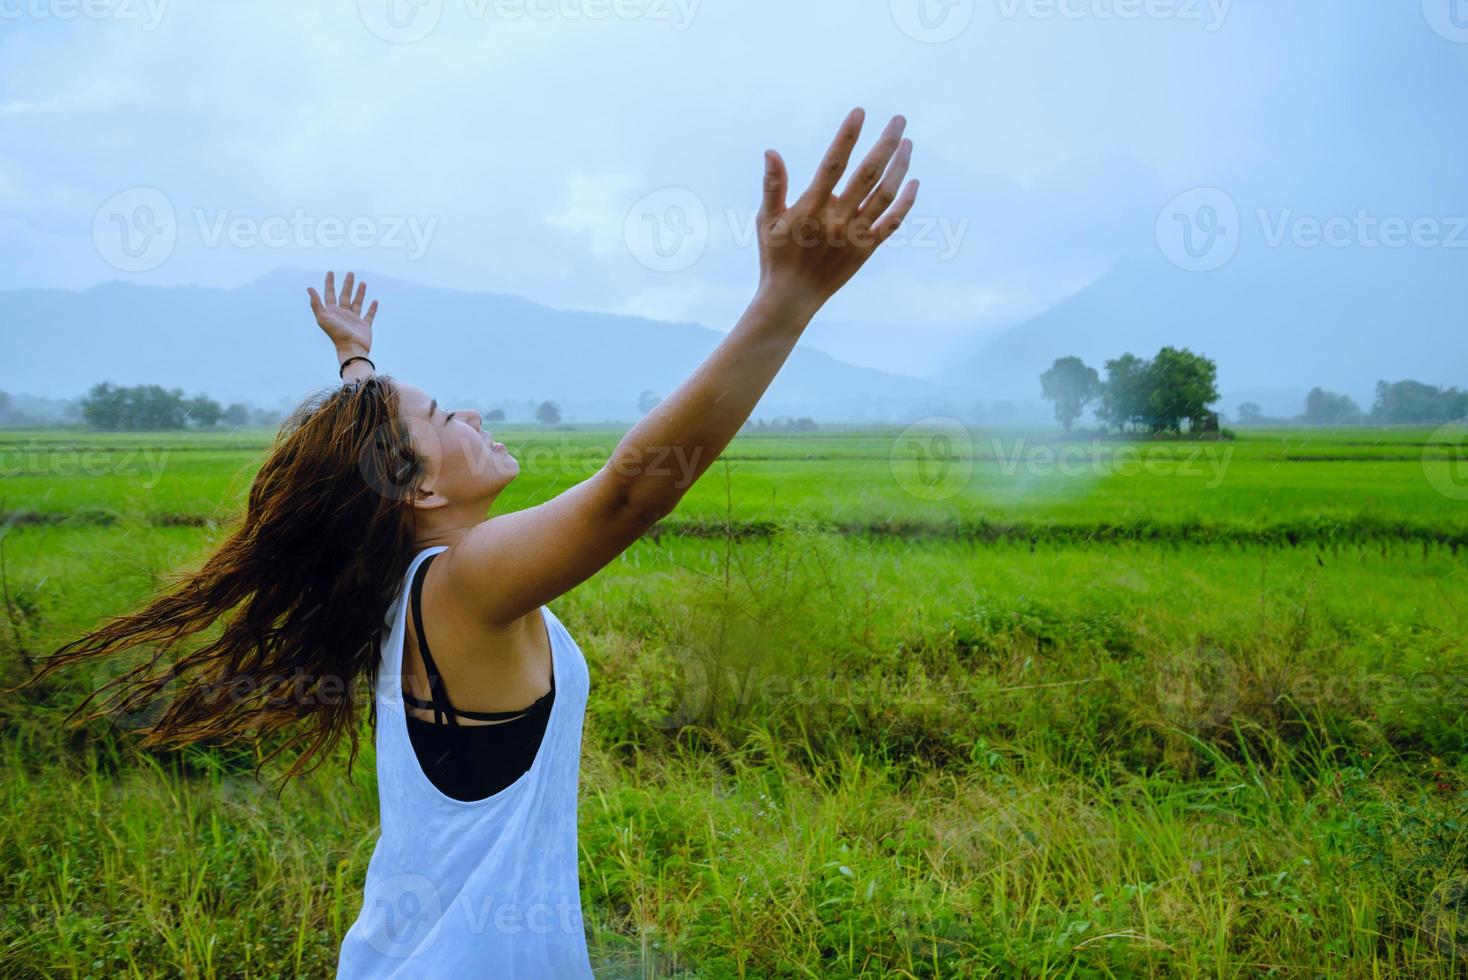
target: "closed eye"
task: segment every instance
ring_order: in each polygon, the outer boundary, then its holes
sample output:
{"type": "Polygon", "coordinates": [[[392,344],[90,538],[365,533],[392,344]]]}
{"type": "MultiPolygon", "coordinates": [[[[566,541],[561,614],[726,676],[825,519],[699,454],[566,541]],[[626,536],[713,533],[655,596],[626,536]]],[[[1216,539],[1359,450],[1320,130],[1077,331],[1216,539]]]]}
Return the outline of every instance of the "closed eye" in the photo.
{"type": "Polygon", "coordinates": [[[445,425],[452,421],[457,413],[455,412],[450,412],[446,417],[445,425]]]}

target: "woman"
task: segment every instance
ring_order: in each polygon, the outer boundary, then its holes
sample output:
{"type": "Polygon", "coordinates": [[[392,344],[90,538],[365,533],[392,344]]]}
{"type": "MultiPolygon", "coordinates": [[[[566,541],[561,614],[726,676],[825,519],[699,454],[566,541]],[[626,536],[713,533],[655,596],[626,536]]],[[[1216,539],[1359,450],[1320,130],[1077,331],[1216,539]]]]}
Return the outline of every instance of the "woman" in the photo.
{"type": "Polygon", "coordinates": [[[671,510],[739,430],[815,313],[900,225],[914,203],[918,181],[902,186],[912,151],[895,116],[841,194],[834,193],[859,138],[864,115],[859,107],[845,119],[805,194],[787,207],[787,174],[780,155],[767,151],[759,227],[760,282],[745,315],[696,371],[628,432],[599,472],[541,505],[486,519],[484,515],[519,470],[513,455],[483,431],[476,411],[448,409],[414,385],[377,375],[369,356],[377,302],[362,313],[367,289],[348,272],[339,294],[329,273],[322,294],[308,290],[317,322],[336,346],[343,385],[307,402],[289,418],[252,486],[243,523],[200,569],[138,613],[117,619],[58,651],[35,678],[66,664],[145,644],[154,648],[152,661],[117,679],[125,711],[169,687],[177,691],[143,745],[301,729],[275,751],[309,741],[286,780],[350,735],[349,769],[357,750],[357,705],[340,693],[364,676],[372,688],[381,831],[368,867],[361,912],[341,943],[338,968],[341,977],[590,977],[577,874],[576,799],[581,730],[589,683],[585,659],[547,604],[610,562],[671,510]],[[225,615],[220,635],[154,676],[150,670],[179,639],[199,633],[225,615]]]}

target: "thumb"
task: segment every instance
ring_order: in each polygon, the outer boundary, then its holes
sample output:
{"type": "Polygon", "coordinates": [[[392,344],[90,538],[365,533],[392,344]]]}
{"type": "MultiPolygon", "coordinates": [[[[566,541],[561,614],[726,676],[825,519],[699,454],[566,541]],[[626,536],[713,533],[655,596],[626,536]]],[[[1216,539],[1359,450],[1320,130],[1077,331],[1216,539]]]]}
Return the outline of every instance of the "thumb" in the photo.
{"type": "Polygon", "coordinates": [[[787,185],[787,178],[784,162],[775,150],[765,150],[765,170],[763,182],[763,190],[762,211],[767,215],[773,216],[785,210],[785,201],[787,185]]]}

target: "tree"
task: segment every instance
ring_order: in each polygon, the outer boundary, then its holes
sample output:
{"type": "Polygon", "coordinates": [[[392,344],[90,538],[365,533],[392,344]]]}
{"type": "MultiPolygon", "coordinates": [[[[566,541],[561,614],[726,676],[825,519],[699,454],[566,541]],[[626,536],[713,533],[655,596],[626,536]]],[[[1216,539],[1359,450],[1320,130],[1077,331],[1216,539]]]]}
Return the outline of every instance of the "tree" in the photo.
{"type": "Polygon", "coordinates": [[[489,411],[485,418],[486,421],[497,422],[505,421],[505,413],[503,409],[496,408],[489,411]]]}
{"type": "Polygon", "coordinates": [[[637,406],[639,412],[645,414],[657,405],[661,399],[653,392],[649,390],[644,390],[640,395],[638,399],[637,406]]]}
{"type": "Polygon", "coordinates": [[[1101,389],[1098,415],[1105,425],[1124,431],[1129,425],[1147,418],[1148,408],[1147,378],[1150,362],[1125,352],[1121,357],[1104,362],[1107,378],[1101,389]]]}
{"type": "Polygon", "coordinates": [[[552,401],[547,400],[542,402],[535,412],[535,418],[542,423],[550,425],[558,424],[561,420],[561,415],[559,407],[552,401]]]}
{"type": "Polygon", "coordinates": [[[1239,425],[1260,425],[1264,417],[1262,407],[1251,401],[1239,405],[1237,410],[1239,425]]]}
{"type": "Polygon", "coordinates": [[[220,405],[203,394],[199,394],[186,403],[186,413],[185,418],[200,428],[212,428],[218,423],[223,413],[220,405]]]}
{"type": "Polygon", "coordinates": [[[221,419],[226,425],[235,426],[243,426],[248,425],[250,417],[250,409],[245,403],[233,403],[224,410],[221,419]]]}
{"type": "Polygon", "coordinates": [[[1096,370],[1085,365],[1080,358],[1072,356],[1057,359],[1049,369],[1040,376],[1043,397],[1054,403],[1055,416],[1069,434],[1076,419],[1080,417],[1086,405],[1096,399],[1100,389],[1099,375],[1096,370]]]}
{"type": "Polygon", "coordinates": [[[1436,424],[1468,416],[1468,393],[1454,388],[1444,389],[1411,380],[1393,382],[1379,381],[1376,388],[1376,399],[1371,414],[1372,420],[1383,424],[1436,424]]]}
{"type": "Polygon", "coordinates": [[[1188,419],[1191,431],[1198,431],[1203,416],[1220,396],[1216,388],[1217,368],[1214,362],[1185,348],[1179,349],[1167,346],[1160,350],[1146,371],[1147,387],[1148,421],[1153,431],[1181,431],[1181,420],[1188,419]]]}
{"type": "Polygon", "coordinates": [[[1299,421],[1305,424],[1326,426],[1359,424],[1362,417],[1361,410],[1352,399],[1345,395],[1326,391],[1319,387],[1314,387],[1307,395],[1304,412],[1300,417],[1299,421]]]}

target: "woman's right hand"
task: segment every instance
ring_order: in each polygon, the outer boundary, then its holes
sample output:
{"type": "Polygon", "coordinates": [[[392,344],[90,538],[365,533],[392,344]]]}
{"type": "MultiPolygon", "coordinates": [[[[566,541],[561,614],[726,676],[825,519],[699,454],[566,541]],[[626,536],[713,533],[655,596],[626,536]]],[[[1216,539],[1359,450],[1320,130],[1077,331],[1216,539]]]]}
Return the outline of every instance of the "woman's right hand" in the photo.
{"type": "Polygon", "coordinates": [[[361,312],[366,292],[365,282],[358,285],[355,299],[353,295],[354,272],[347,272],[340,295],[335,292],[334,272],[327,271],[323,295],[318,295],[314,288],[308,287],[312,310],[319,326],[333,342],[340,356],[368,356],[372,345],[372,325],[379,304],[374,300],[364,317],[361,312]]]}
{"type": "Polygon", "coordinates": [[[760,234],[760,293],[800,303],[813,311],[836,293],[898,228],[914,204],[919,181],[911,180],[898,196],[910,162],[912,142],[901,137],[907,121],[896,115],[839,197],[834,192],[858,140],[865,112],[857,107],[848,116],[826,154],[814,181],[793,205],[785,206],[788,177],[783,160],[774,150],[767,151],[763,200],[757,221],[760,234]]]}

